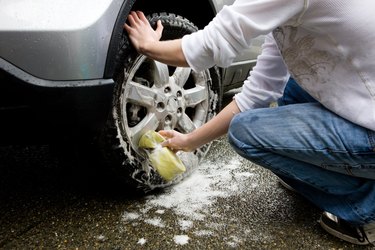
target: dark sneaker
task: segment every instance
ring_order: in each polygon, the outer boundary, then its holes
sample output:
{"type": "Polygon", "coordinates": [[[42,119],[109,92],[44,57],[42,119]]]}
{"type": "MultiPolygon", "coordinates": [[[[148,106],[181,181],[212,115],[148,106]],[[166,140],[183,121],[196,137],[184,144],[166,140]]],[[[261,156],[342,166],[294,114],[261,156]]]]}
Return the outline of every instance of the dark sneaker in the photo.
{"type": "Polygon", "coordinates": [[[329,233],[343,240],[354,244],[361,245],[373,245],[375,241],[375,222],[360,227],[358,226],[354,226],[347,222],[328,212],[323,212],[319,222],[323,229],[329,233]]]}

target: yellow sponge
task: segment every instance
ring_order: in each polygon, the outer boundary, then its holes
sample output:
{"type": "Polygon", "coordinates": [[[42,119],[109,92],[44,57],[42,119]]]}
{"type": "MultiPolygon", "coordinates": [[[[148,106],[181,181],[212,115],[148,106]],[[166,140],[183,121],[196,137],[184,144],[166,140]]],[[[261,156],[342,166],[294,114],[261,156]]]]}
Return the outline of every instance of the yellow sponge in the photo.
{"type": "Polygon", "coordinates": [[[138,147],[145,149],[148,154],[149,158],[151,164],[164,180],[170,181],[180,174],[186,171],[186,169],[184,165],[178,156],[172,151],[167,147],[163,147],[159,144],[165,140],[160,134],[152,130],[150,130],[141,136],[138,147]]]}
{"type": "Polygon", "coordinates": [[[150,149],[154,149],[161,143],[166,140],[160,135],[160,134],[152,130],[150,130],[148,131],[142,135],[138,143],[138,146],[141,148],[150,149]]]}

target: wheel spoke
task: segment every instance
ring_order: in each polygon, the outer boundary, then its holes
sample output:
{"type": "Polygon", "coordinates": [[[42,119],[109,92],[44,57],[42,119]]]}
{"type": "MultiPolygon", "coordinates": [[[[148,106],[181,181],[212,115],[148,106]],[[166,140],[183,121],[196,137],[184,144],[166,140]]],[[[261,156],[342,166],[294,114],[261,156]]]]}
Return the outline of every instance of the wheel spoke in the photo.
{"type": "Polygon", "coordinates": [[[168,65],[161,63],[157,61],[154,61],[153,73],[153,77],[155,86],[159,88],[164,86],[165,85],[169,82],[169,72],[168,65]]]}
{"type": "Polygon", "coordinates": [[[194,123],[189,117],[189,116],[185,114],[179,119],[178,124],[178,126],[181,131],[181,132],[186,133],[192,132],[196,127],[194,123]]]}
{"type": "Polygon", "coordinates": [[[126,97],[126,101],[132,103],[147,107],[151,107],[155,105],[155,101],[157,96],[157,93],[152,89],[146,86],[145,86],[133,81],[132,81],[128,83],[127,82],[126,93],[127,91],[126,97]]]}
{"type": "Polygon", "coordinates": [[[209,99],[208,93],[206,88],[199,86],[194,87],[196,88],[186,90],[184,96],[186,102],[186,106],[189,107],[194,107],[200,103],[204,102],[205,101],[209,99]]]}
{"type": "Polygon", "coordinates": [[[130,133],[129,137],[130,137],[133,143],[133,145],[138,145],[138,142],[140,138],[146,131],[151,130],[155,130],[158,128],[159,124],[159,122],[157,117],[155,114],[151,113],[152,114],[149,114],[140,121],[136,126],[129,128],[130,133]]]}
{"type": "Polygon", "coordinates": [[[183,87],[187,81],[189,77],[191,72],[191,68],[177,67],[173,75],[175,82],[178,86],[183,87]]]}
{"type": "Polygon", "coordinates": [[[206,109],[204,107],[203,109],[201,105],[198,105],[198,106],[195,110],[194,120],[193,121],[196,127],[200,127],[201,126],[205,123],[207,115],[206,109]]]}

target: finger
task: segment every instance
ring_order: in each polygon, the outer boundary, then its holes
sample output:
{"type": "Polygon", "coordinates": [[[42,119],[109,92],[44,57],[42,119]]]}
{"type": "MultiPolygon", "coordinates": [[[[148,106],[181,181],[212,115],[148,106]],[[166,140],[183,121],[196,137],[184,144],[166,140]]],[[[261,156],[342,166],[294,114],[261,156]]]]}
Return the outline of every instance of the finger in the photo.
{"type": "Polygon", "coordinates": [[[172,152],[176,154],[176,153],[181,150],[177,149],[171,149],[172,152]]]}
{"type": "Polygon", "coordinates": [[[162,24],[161,20],[159,20],[157,22],[157,26],[156,31],[158,34],[160,38],[162,35],[163,28],[164,28],[162,24]]]}
{"type": "Polygon", "coordinates": [[[163,141],[160,145],[163,147],[171,147],[171,143],[170,139],[166,139],[168,140],[163,141]]]}
{"type": "Polygon", "coordinates": [[[138,11],[136,13],[138,18],[140,18],[138,19],[144,23],[150,24],[149,23],[149,21],[148,20],[142,11],[138,11]]]}
{"type": "Polygon", "coordinates": [[[172,152],[177,153],[177,152],[182,149],[180,149],[174,145],[173,144],[171,141],[171,139],[167,139],[169,140],[166,140],[160,144],[163,147],[168,147],[172,152]]]}
{"type": "Polygon", "coordinates": [[[127,20],[130,25],[131,26],[135,26],[136,24],[136,20],[135,22],[134,16],[131,12],[128,16],[127,20]]]}
{"type": "Polygon", "coordinates": [[[174,133],[173,135],[173,130],[160,130],[158,133],[164,137],[166,138],[170,138],[173,137],[174,133]]]}
{"type": "Polygon", "coordinates": [[[127,24],[125,23],[123,26],[124,29],[129,33],[131,29],[131,27],[127,24]]]}
{"type": "Polygon", "coordinates": [[[127,32],[128,33],[132,33],[132,32],[134,29],[134,24],[131,24],[130,21],[128,25],[128,23],[124,23],[123,27],[127,32]]]}

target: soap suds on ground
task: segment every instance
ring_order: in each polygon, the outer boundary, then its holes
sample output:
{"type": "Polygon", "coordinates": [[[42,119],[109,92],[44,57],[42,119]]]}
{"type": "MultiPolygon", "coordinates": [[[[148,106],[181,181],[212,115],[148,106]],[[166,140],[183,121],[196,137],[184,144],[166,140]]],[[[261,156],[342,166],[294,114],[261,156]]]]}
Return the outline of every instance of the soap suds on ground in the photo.
{"type": "MultiPolygon", "coordinates": [[[[220,163],[207,161],[203,163],[189,176],[179,183],[168,188],[161,194],[147,196],[145,204],[136,211],[130,211],[123,214],[123,221],[131,223],[136,226],[140,226],[142,223],[133,223],[134,221],[146,223],[153,226],[163,228],[167,227],[176,228],[176,231],[186,231],[188,235],[171,235],[175,244],[183,245],[188,244],[191,239],[189,236],[203,237],[209,237],[215,233],[213,232],[224,225],[214,224],[205,225],[206,228],[194,230],[194,224],[204,221],[206,216],[222,216],[214,208],[216,201],[221,198],[227,198],[235,195],[239,195],[245,188],[256,188],[258,184],[252,178],[255,174],[243,166],[244,159],[238,157],[234,157],[224,162],[220,163]],[[163,217],[167,212],[172,213],[177,217],[173,225],[168,225],[168,223],[163,221],[163,217]]],[[[227,245],[234,248],[242,240],[234,236],[228,236],[227,245]]]]}

